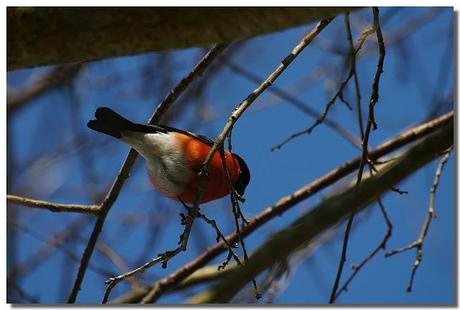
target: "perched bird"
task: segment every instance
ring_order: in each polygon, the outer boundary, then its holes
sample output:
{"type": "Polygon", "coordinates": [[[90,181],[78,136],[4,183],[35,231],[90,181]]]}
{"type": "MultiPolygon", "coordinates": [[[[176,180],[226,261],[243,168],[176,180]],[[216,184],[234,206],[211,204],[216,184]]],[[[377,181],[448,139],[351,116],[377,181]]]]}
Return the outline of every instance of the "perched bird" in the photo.
{"type": "MultiPolygon", "coordinates": [[[[191,204],[195,202],[200,184],[200,178],[198,174],[213,145],[213,141],[204,136],[178,129],[161,125],[150,125],[133,123],[107,107],[99,107],[95,113],[95,120],[90,120],[87,125],[91,129],[114,137],[131,146],[146,160],[149,179],[159,192],[174,200],[191,204]]],[[[215,153],[208,166],[209,175],[206,180],[200,203],[204,203],[221,198],[230,193],[227,177],[219,152],[215,153]]],[[[225,151],[225,158],[233,188],[242,196],[250,180],[250,172],[244,160],[236,154],[225,151]]]]}

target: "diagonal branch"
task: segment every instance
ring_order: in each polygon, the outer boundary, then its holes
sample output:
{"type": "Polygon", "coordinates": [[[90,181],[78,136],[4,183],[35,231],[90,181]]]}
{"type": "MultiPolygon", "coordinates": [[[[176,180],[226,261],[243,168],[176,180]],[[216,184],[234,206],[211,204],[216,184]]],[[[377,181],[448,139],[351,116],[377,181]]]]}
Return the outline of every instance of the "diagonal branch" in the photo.
{"type": "Polygon", "coordinates": [[[354,184],[336,192],[321,202],[317,206],[284,229],[270,236],[267,241],[254,252],[246,264],[234,270],[218,283],[207,290],[193,297],[189,302],[194,303],[222,303],[229,302],[238,291],[257,275],[296,252],[300,248],[307,244],[322,232],[331,227],[338,224],[352,214],[364,209],[393,186],[433,160],[439,156],[453,144],[453,123],[429,135],[404,151],[397,159],[388,163],[377,175],[364,178],[358,187],[354,184]]]}
{"type": "Polygon", "coordinates": [[[334,18],[330,18],[321,20],[312,31],[311,31],[302,38],[298,45],[294,47],[290,54],[282,60],[280,65],[271,73],[269,77],[265,80],[243,101],[239,105],[230,116],[222,131],[215,141],[213,146],[204,163],[203,166],[207,166],[209,162],[230,132],[234,125],[244,112],[266,89],[270,87],[300,53],[307,46],[311,43],[314,39],[334,18]]]}

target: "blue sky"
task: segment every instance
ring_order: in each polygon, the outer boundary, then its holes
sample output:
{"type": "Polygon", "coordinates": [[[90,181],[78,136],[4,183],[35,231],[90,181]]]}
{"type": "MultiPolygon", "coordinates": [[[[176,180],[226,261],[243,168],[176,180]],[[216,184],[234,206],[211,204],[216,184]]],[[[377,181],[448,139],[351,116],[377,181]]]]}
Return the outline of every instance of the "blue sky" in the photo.
{"type": "MultiPolygon", "coordinates": [[[[93,203],[91,192],[104,193],[115,177],[129,148],[115,140],[86,129],[86,124],[98,106],[109,106],[133,121],[145,122],[156,106],[168,92],[196,63],[203,53],[203,49],[192,48],[165,53],[155,53],[90,62],[74,83],[79,104],[72,104],[68,89],[56,90],[36,99],[8,119],[9,149],[15,165],[9,174],[11,192],[33,198],[65,203],[93,203]],[[79,153],[75,152],[74,135],[83,135],[88,140],[79,153]],[[57,156],[44,156],[60,147],[64,152],[57,156]],[[37,162],[27,166],[36,157],[37,162]]],[[[375,111],[379,129],[371,132],[370,145],[375,146],[400,132],[426,120],[431,108],[440,102],[438,116],[452,109],[453,79],[453,9],[413,8],[403,9],[381,8],[382,27],[386,45],[385,67],[380,86],[380,99],[375,111]],[[411,21],[423,17],[427,20],[405,35],[411,21]],[[402,41],[391,42],[398,35],[402,35],[402,41]]],[[[359,154],[357,149],[323,124],[310,135],[303,135],[276,151],[269,150],[293,133],[310,126],[314,120],[266,90],[239,120],[233,130],[233,150],[245,159],[251,170],[251,182],[246,191],[246,202],[241,206],[248,219],[292,192],[359,154]]],[[[415,256],[414,250],[389,258],[379,254],[361,271],[337,302],[347,304],[452,304],[455,298],[454,285],[455,257],[454,164],[456,157],[452,155],[444,170],[436,198],[437,217],[432,223],[424,246],[423,261],[416,275],[412,294],[405,291],[415,256]]],[[[143,160],[138,159],[131,175],[107,218],[100,240],[118,254],[131,269],[166,250],[174,248],[181,230],[178,214],[181,206],[160,196],[150,188],[143,160]],[[145,247],[155,238],[154,247],[145,247]]],[[[340,83],[343,57],[321,48],[327,43],[343,49],[347,47],[343,16],[339,16],[320,35],[320,41],[307,47],[274,84],[320,112],[340,83]],[[319,68],[331,68],[324,74],[320,74],[319,68]]],[[[206,82],[205,89],[199,98],[187,97],[184,112],[169,125],[216,137],[221,131],[230,113],[257,85],[224,66],[206,82]],[[204,106],[207,117],[199,120],[197,108],[204,106]]],[[[281,304],[322,304],[327,302],[338,264],[344,227],[340,226],[330,241],[316,249],[306,260],[298,263],[287,287],[273,302],[281,304]]],[[[436,160],[398,185],[410,193],[403,196],[390,192],[382,199],[394,226],[388,249],[404,246],[417,238],[428,209],[429,191],[437,164],[436,160]]],[[[48,238],[79,218],[83,218],[76,238],[63,245],[66,250],[80,257],[92,228],[93,220],[87,216],[53,213],[16,207],[19,214],[17,221],[35,232],[31,236],[22,229],[15,229],[17,261],[24,262],[44,245],[37,235],[48,238]]],[[[313,24],[248,39],[231,57],[231,61],[262,78],[266,78],[313,24]]],[[[55,251],[38,267],[22,278],[21,287],[44,303],[59,303],[65,301],[79,266],[60,251],[55,251]]],[[[378,208],[372,207],[358,215],[350,240],[349,255],[343,279],[351,272],[351,264],[361,261],[380,241],[385,231],[385,225],[378,208]]],[[[194,258],[214,242],[214,234],[210,227],[200,223],[193,229],[188,251],[174,258],[166,270],[154,266],[140,278],[147,283],[168,274],[194,258]]],[[[315,205],[329,192],[335,190],[334,186],[301,203],[252,234],[245,240],[250,253],[273,232],[283,228],[315,205]]],[[[373,36],[358,60],[358,69],[361,86],[363,111],[366,118],[372,80],[377,61],[373,36]]],[[[106,278],[88,269],[77,301],[83,303],[101,302],[106,278]]],[[[231,233],[234,229],[228,198],[202,206],[203,212],[217,221],[224,232],[231,233]]],[[[327,116],[359,136],[355,109],[351,112],[338,100],[327,116]]],[[[50,68],[40,68],[7,72],[8,87],[20,89],[29,77],[50,68]]],[[[362,26],[371,23],[370,9],[365,9],[351,15],[355,41],[362,26]]],[[[120,270],[96,250],[90,263],[119,274],[120,270]]],[[[173,293],[160,298],[160,303],[179,303],[189,294],[173,293]]],[[[129,290],[128,283],[121,283],[112,291],[112,298],[129,290]]],[[[348,88],[344,95],[354,103],[353,86],[348,88]]],[[[225,257],[220,257],[213,262],[218,265],[225,257]]]]}

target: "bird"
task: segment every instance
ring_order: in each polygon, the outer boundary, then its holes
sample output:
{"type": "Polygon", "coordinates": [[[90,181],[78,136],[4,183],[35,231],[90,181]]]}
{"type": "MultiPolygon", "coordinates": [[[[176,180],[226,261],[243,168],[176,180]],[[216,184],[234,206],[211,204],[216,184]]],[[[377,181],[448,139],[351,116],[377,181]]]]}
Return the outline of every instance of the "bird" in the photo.
{"type": "MultiPolygon", "coordinates": [[[[151,183],[163,195],[173,200],[188,204],[196,204],[201,181],[200,173],[202,166],[214,143],[210,138],[180,129],[157,124],[152,125],[135,123],[130,121],[108,107],[98,107],[95,112],[95,119],[89,120],[87,127],[93,130],[116,138],[135,149],[146,161],[147,173],[151,183]]],[[[208,164],[208,175],[205,179],[199,204],[203,204],[223,197],[229,194],[231,190],[220,153],[216,152],[208,164]]],[[[233,189],[242,197],[250,181],[250,171],[245,161],[237,154],[225,151],[225,160],[233,189]]]]}

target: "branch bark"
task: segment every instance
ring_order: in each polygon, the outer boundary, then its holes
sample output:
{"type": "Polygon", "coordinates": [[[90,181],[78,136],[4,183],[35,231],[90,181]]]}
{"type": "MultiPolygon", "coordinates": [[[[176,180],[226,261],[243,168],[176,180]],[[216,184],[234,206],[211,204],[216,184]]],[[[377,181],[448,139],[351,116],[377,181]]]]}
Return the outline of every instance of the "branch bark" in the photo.
{"type": "Polygon", "coordinates": [[[195,47],[244,39],[261,34],[281,30],[350,11],[350,8],[234,8],[62,8],[8,8],[7,13],[7,56],[8,70],[51,64],[81,61],[87,61],[126,55],[140,54],[145,52],[195,47]]]}

